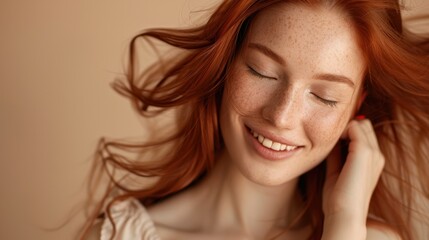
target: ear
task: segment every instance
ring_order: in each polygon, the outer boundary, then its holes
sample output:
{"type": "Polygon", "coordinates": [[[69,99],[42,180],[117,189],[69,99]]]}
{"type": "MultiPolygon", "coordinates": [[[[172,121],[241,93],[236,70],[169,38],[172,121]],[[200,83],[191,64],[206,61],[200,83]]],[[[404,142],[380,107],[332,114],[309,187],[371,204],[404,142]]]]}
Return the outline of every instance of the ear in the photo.
{"type": "Polygon", "coordinates": [[[364,90],[358,95],[360,95],[357,100],[356,107],[353,115],[356,115],[359,111],[361,107],[362,104],[367,96],[367,92],[364,90]]]}
{"type": "Polygon", "coordinates": [[[357,111],[359,110],[361,106],[367,95],[367,93],[364,89],[360,95],[357,103],[357,111]]]}
{"type": "MultiPolygon", "coordinates": [[[[356,115],[359,111],[364,101],[367,96],[367,92],[364,90],[359,93],[359,94],[353,115],[349,118],[351,118],[350,120],[354,119],[356,115]]],[[[345,139],[347,138],[348,124],[345,129],[343,131],[341,135],[340,139],[345,139]]]]}

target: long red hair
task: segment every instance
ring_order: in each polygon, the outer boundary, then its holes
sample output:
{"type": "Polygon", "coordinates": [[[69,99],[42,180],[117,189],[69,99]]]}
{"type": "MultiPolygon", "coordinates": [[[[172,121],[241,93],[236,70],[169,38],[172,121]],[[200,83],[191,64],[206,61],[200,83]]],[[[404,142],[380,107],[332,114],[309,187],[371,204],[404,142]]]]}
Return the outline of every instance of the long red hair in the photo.
{"type": "MultiPolygon", "coordinates": [[[[256,14],[267,7],[280,2],[288,2],[336,8],[341,9],[352,21],[359,37],[358,42],[366,59],[365,89],[368,95],[359,111],[372,121],[386,161],[386,165],[372,198],[370,208],[371,216],[381,219],[398,231],[403,239],[415,239],[414,219],[424,217],[424,213],[418,210],[417,197],[429,198],[428,181],[428,152],[423,148],[429,146],[428,136],[429,130],[429,39],[416,36],[403,29],[399,3],[395,0],[249,0],[226,0],[218,7],[205,24],[189,29],[154,29],[145,31],[132,38],[129,49],[129,59],[126,81],[116,81],[113,85],[114,89],[131,100],[137,112],[146,117],[157,115],[168,109],[176,109],[178,118],[176,131],[164,138],[141,144],[101,140],[91,177],[95,181],[104,171],[109,177],[109,183],[104,195],[90,215],[81,233],[84,238],[100,213],[105,212],[111,222],[110,208],[114,202],[134,196],[147,206],[182,190],[199,180],[215,163],[217,155],[223,147],[218,118],[224,84],[228,79],[230,68],[245,38],[247,30],[256,14]],[[141,74],[137,74],[137,43],[138,39],[155,39],[181,51],[167,61],[160,61],[141,74]],[[130,176],[144,179],[154,177],[156,181],[148,186],[132,189],[114,174],[111,169],[124,171],[130,176]],[[115,150],[146,153],[155,147],[169,148],[160,155],[142,155],[133,160],[119,154],[115,150]],[[119,188],[119,193],[113,194],[119,188]]],[[[311,239],[320,239],[323,227],[322,192],[325,165],[323,163],[301,177],[299,187],[305,201],[304,215],[310,216],[313,232],[311,239]]]]}

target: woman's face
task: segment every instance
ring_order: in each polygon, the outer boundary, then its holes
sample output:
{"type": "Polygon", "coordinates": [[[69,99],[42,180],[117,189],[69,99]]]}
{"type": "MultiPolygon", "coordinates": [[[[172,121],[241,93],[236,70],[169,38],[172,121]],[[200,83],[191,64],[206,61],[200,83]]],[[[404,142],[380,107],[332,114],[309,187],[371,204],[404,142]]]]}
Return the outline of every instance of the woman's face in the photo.
{"type": "Polygon", "coordinates": [[[227,80],[221,110],[221,128],[226,150],[235,169],[252,181],[264,185],[279,185],[294,179],[317,165],[327,156],[338,140],[356,109],[361,93],[360,89],[365,67],[364,59],[356,41],[357,36],[349,20],[340,12],[333,9],[312,8],[302,5],[280,4],[261,11],[254,20],[247,35],[247,42],[234,64],[231,76],[227,80]]]}

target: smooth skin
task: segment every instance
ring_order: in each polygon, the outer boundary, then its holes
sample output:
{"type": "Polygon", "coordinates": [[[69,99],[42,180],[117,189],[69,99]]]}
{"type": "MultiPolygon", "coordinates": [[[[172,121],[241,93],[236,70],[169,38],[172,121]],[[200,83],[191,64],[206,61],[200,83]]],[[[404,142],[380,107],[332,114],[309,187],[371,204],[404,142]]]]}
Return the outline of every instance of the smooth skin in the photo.
{"type": "MultiPolygon", "coordinates": [[[[354,120],[350,122],[345,138],[349,134],[350,142],[350,152],[344,167],[341,169],[340,158],[340,153],[337,145],[333,151],[327,159],[328,163],[327,178],[324,191],[324,203],[330,202],[334,204],[324,204],[324,212],[330,214],[325,220],[327,226],[324,231],[323,239],[354,239],[367,239],[382,240],[401,239],[394,231],[383,224],[374,220],[366,220],[366,212],[368,207],[369,199],[368,193],[372,192],[383,165],[384,159],[380,153],[377,143],[370,121],[367,120],[359,121],[354,120]],[[349,196],[343,189],[356,189],[351,191],[349,196]],[[370,160],[377,161],[378,166],[373,165],[370,160]],[[363,184],[356,184],[356,180],[363,181],[363,184]],[[369,159],[368,161],[359,161],[360,158],[369,159]],[[364,175],[360,174],[367,171],[370,174],[364,175]],[[360,207],[355,205],[359,203],[364,204],[360,207]],[[363,220],[355,216],[363,216],[363,220]],[[347,177],[354,174],[355,178],[347,177]],[[339,178],[344,178],[344,181],[339,181],[339,178]],[[351,202],[354,208],[349,208],[351,202]],[[358,200],[359,197],[364,200],[358,200]]],[[[193,200],[193,204],[203,205],[203,199],[194,200],[196,195],[183,193],[162,204],[151,209],[151,214],[153,218],[155,214],[161,221],[168,222],[165,218],[169,217],[175,219],[167,225],[157,221],[157,229],[162,239],[223,239],[254,239],[249,237],[233,235],[231,236],[215,234],[190,232],[184,229],[189,228],[184,226],[178,229],[177,226],[181,226],[184,221],[180,222],[180,217],[193,217],[177,210],[177,206],[183,206],[186,211],[192,211],[192,205],[188,203],[193,200]]],[[[309,233],[304,230],[288,234],[280,239],[303,239],[309,233]]],[[[101,223],[97,223],[94,227],[88,239],[100,239],[100,233],[101,223]]]]}
{"type": "MultiPolygon", "coordinates": [[[[379,148],[378,143],[371,122],[367,120],[355,120],[351,121],[345,133],[345,138],[350,140],[347,158],[343,167],[341,167],[340,153],[339,144],[335,147],[327,159],[327,178],[324,185],[323,202],[323,210],[325,214],[325,227],[322,239],[330,240],[341,239],[350,239],[351,235],[358,239],[364,239],[367,231],[367,215],[371,196],[377,183],[383,168],[385,160],[379,148]]],[[[375,221],[368,231],[368,239],[380,239],[380,231],[386,230],[385,239],[401,239],[394,232],[382,227],[375,229],[375,221]],[[375,233],[376,238],[370,236],[375,233]]]]}
{"type": "MultiPolygon", "coordinates": [[[[247,37],[251,45],[244,46],[233,67],[231,78],[227,80],[220,118],[220,124],[226,148],[218,157],[215,168],[198,184],[148,208],[149,213],[155,224],[157,232],[163,240],[174,239],[198,240],[217,239],[269,239],[278,235],[278,239],[306,239],[312,232],[307,220],[294,229],[286,228],[303,205],[297,190],[298,177],[327,159],[327,176],[323,193],[324,229],[322,240],[400,239],[394,231],[382,223],[368,219],[368,208],[370,200],[383,168],[385,160],[380,150],[371,122],[367,120],[352,120],[364,97],[361,87],[365,65],[351,23],[340,11],[323,7],[311,8],[301,5],[278,4],[261,12],[254,21],[247,37]],[[296,144],[300,147],[298,151],[284,159],[274,161],[265,159],[255,147],[249,129],[296,144]],[[338,143],[341,137],[349,142],[349,150],[344,167],[340,162],[338,143]],[[352,84],[331,77],[342,75],[350,80],[352,84]]],[[[94,230],[93,239],[97,239],[98,226],[94,230]]]]}

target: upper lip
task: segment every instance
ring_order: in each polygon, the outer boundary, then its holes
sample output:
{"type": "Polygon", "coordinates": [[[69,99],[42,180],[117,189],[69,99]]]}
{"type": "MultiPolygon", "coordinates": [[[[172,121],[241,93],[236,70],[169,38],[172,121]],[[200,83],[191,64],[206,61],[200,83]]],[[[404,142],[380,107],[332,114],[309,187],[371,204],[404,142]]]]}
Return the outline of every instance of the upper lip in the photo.
{"type": "Polygon", "coordinates": [[[298,147],[303,146],[292,141],[281,136],[273,134],[270,132],[263,130],[259,128],[251,127],[253,126],[246,125],[246,127],[263,136],[275,142],[277,142],[290,146],[296,146],[298,147]]]}

